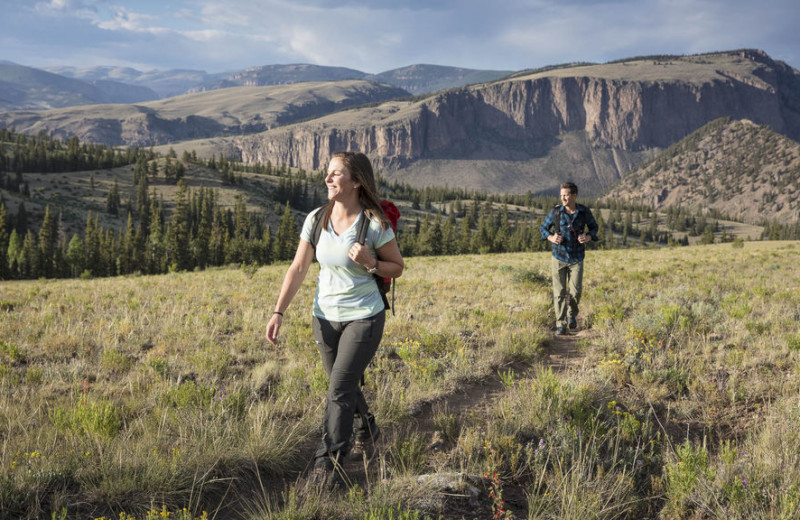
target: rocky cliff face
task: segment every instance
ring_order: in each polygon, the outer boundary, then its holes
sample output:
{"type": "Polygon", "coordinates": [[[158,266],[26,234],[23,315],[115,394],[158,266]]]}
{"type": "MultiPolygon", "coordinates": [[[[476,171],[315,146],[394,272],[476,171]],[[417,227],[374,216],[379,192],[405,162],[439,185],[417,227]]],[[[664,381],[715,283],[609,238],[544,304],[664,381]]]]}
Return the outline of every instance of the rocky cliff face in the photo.
{"type": "MultiPolygon", "coordinates": [[[[558,147],[564,133],[583,132],[595,149],[611,149],[624,160],[591,165],[593,157],[577,157],[572,165],[564,164],[566,172],[552,172],[557,176],[568,176],[571,169],[586,171],[578,180],[600,191],[627,172],[618,168],[636,161],[636,153],[665,148],[716,118],[750,119],[796,140],[800,138],[800,80],[797,71],[755,50],[693,58],[676,59],[666,64],[654,61],[629,65],[635,71],[625,72],[625,64],[579,68],[450,91],[413,103],[388,105],[332,116],[235,140],[243,161],[269,161],[310,168],[320,168],[335,149],[364,150],[379,167],[388,171],[388,176],[402,179],[419,160],[482,160],[526,162],[536,171],[538,161],[558,147]]],[[[464,186],[471,187],[479,171],[464,171],[464,186]]]]}

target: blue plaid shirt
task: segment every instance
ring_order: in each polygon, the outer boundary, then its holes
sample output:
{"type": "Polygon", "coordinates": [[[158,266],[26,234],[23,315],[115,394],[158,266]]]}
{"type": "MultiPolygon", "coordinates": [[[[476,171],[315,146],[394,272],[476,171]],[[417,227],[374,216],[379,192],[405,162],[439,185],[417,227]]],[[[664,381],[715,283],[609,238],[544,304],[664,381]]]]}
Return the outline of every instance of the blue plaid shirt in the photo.
{"type": "Polygon", "coordinates": [[[585,255],[585,245],[578,242],[577,237],[585,232],[591,236],[593,241],[599,241],[597,234],[598,225],[589,208],[578,203],[576,211],[571,215],[565,210],[563,205],[557,205],[549,212],[540,228],[542,240],[546,240],[553,233],[560,233],[565,240],[560,244],[552,244],[553,256],[558,260],[568,263],[574,263],[583,262],[585,255]]]}

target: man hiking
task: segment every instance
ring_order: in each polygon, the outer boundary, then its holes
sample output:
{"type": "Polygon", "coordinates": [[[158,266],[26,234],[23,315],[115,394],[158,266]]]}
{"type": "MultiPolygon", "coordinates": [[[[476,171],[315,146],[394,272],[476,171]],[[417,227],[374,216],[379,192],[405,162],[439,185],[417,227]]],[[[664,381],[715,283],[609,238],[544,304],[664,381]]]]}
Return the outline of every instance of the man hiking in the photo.
{"type": "Polygon", "coordinates": [[[585,244],[597,240],[598,225],[589,208],[577,203],[578,188],[573,182],[567,182],[560,185],[560,204],[551,209],[540,228],[542,239],[552,242],[552,257],[551,266],[554,304],[556,319],[556,334],[561,335],[567,334],[567,327],[572,330],[577,329],[577,318],[582,290],[583,262],[585,255],[585,244]]]}

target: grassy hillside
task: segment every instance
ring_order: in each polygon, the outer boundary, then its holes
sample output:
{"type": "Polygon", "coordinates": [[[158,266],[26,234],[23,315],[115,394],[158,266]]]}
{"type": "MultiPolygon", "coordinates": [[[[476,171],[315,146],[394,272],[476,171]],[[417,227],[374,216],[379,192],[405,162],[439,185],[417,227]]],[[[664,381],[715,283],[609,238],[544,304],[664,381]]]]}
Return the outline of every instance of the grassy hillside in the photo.
{"type": "Polygon", "coordinates": [[[763,242],[643,251],[591,251],[587,260],[580,334],[556,341],[553,337],[548,253],[410,259],[397,287],[397,316],[388,318],[383,344],[367,374],[365,391],[385,433],[375,460],[348,464],[353,489],[333,496],[309,488],[304,477],[318,429],[326,383],[311,336],[309,311],[315,287],[309,277],[287,315],[279,346],[271,347],[262,336],[287,266],[94,280],[5,282],[0,295],[0,510],[13,517],[70,517],[145,518],[147,513],[251,519],[502,518],[678,518],[796,518],[800,512],[799,407],[800,329],[798,317],[800,242],[763,242]]]}
{"type": "Polygon", "coordinates": [[[767,56],[761,51],[744,50],[739,52],[730,52],[695,55],[636,57],[603,64],[589,64],[567,65],[559,67],[549,67],[526,74],[515,74],[513,79],[523,81],[546,77],[591,77],[619,81],[680,81],[700,85],[718,80],[734,79],[752,84],[758,83],[758,71],[761,65],[759,61],[767,56]],[[713,62],[716,69],[709,66],[713,62]]]}
{"type": "Polygon", "coordinates": [[[604,200],[620,200],[630,203],[645,204],[660,210],[670,206],[678,206],[705,211],[713,209],[751,223],[772,219],[788,223],[796,222],[800,213],[800,144],[769,129],[746,120],[737,121],[725,118],[711,122],[630,173],[604,196],[604,200]]]}
{"type": "Polygon", "coordinates": [[[21,133],[35,134],[44,131],[64,140],[75,135],[83,141],[100,142],[112,145],[145,146],[215,136],[236,135],[261,131],[313,117],[319,117],[350,106],[383,101],[408,94],[399,88],[357,80],[352,81],[307,83],[259,87],[237,87],[185,95],[144,103],[79,106],[46,111],[20,111],[0,113],[0,127],[14,128],[21,133]]]}

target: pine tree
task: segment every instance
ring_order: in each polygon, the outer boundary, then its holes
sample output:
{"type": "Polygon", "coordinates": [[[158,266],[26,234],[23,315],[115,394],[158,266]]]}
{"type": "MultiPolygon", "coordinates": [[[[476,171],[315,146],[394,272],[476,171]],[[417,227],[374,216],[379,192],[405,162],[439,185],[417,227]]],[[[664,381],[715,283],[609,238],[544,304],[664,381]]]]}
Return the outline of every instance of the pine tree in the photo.
{"type": "Polygon", "coordinates": [[[38,250],[35,237],[32,232],[28,230],[23,241],[22,250],[19,259],[19,269],[21,278],[38,278],[39,274],[38,266],[39,262],[38,257],[38,250]]]}
{"type": "Polygon", "coordinates": [[[135,238],[136,230],[131,212],[128,213],[127,223],[124,232],[120,230],[117,242],[119,245],[119,255],[117,259],[117,272],[120,274],[127,274],[135,271],[138,263],[137,258],[138,252],[135,248],[135,238]]]}
{"type": "Polygon", "coordinates": [[[106,211],[110,214],[117,216],[119,212],[121,202],[120,197],[117,179],[115,177],[112,187],[109,192],[107,196],[106,203],[106,211]]]}
{"type": "Polygon", "coordinates": [[[447,255],[454,255],[459,253],[458,249],[460,241],[458,225],[455,216],[455,212],[451,209],[448,218],[445,223],[442,230],[443,238],[442,254],[447,255]]]}
{"type": "Polygon", "coordinates": [[[197,229],[192,244],[192,248],[194,256],[194,264],[205,270],[211,261],[210,254],[210,247],[212,231],[212,226],[214,210],[213,203],[213,196],[211,191],[206,191],[201,188],[198,204],[199,206],[199,215],[197,229]]]}
{"type": "Polygon", "coordinates": [[[422,256],[428,256],[432,254],[431,235],[431,229],[432,225],[430,213],[426,213],[424,219],[420,225],[416,234],[413,250],[415,255],[422,256]]]}
{"type": "Polygon", "coordinates": [[[241,195],[236,195],[236,203],[234,207],[234,227],[233,238],[229,241],[226,256],[227,262],[236,264],[243,263],[250,263],[248,251],[249,218],[244,201],[241,195]]]}
{"type": "Polygon", "coordinates": [[[486,202],[481,208],[480,214],[478,218],[477,231],[473,238],[473,250],[483,254],[492,252],[494,241],[494,236],[492,208],[490,203],[486,202]]]}
{"type": "Polygon", "coordinates": [[[147,177],[146,175],[140,176],[138,184],[136,186],[136,215],[138,216],[140,224],[144,230],[149,229],[149,217],[150,205],[148,192],[149,188],[147,177]]]}
{"type": "Polygon", "coordinates": [[[273,259],[277,261],[292,260],[299,238],[297,230],[297,226],[288,201],[287,200],[273,244],[273,259]]]}
{"type": "Polygon", "coordinates": [[[260,243],[259,248],[261,252],[260,261],[261,264],[268,264],[272,263],[272,255],[273,243],[270,226],[266,226],[262,234],[260,243]]]}
{"type": "Polygon", "coordinates": [[[99,227],[96,219],[91,211],[88,211],[86,229],[84,235],[86,259],[85,257],[84,268],[93,276],[103,276],[104,272],[102,248],[102,232],[99,227]]]}
{"type": "Polygon", "coordinates": [[[190,225],[188,212],[187,191],[187,187],[182,179],[178,183],[178,192],[176,196],[175,209],[167,229],[166,238],[166,245],[167,265],[172,269],[185,270],[190,268],[190,225]]]}
{"type": "Polygon", "coordinates": [[[77,234],[74,233],[67,247],[66,260],[69,266],[71,277],[77,277],[85,270],[85,259],[86,255],[84,243],[77,234]]]}
{"type": "Polygon", "coordinates": [[[38,238],[39,253],[38,258],[39,262],[38,271],[40,275],[49,278],[53,277],[55,273],[54,255],[57,243],[57,221],[48,204],[45,209],[45,213],[42,224],[39,231],[38,238]]]}
{"type": "Polygon", "coordinates": [[[437,256],[443,254],[443,239],[444,237],[442,229],[441,215],[437,214],[431,227],[430,232],[430,254],[437,256]]]}
{"type": "Polygon", "coordinates": [[[224,219],[221,210],[214,211],[209,244],[209,263],[216,266],[223,265],[225,261],[225,253],[227,246],[228,233],[224,223],[224,219]]]}
{"type": "Polygon", "coordinates": [[[20,236],[24,236],[27,233],[29,224],[28,219],[27,211],[24,203],[20,201],[18,208],[14,226],[17,232],[20,236]]]}
{"type": "Polygon", "coordinates": [[[7,258],[9,270],[9,276],[12,278],[20,278],[19,265],[21,257],[22,247],[22,242],[16,229],[12,229],[9,238],[9,243],[7,253],[7,258]]]}
{"type": "Polygon", "coordinates": [[[171,159],[168,155],[165,160],[164,171],[166,182],[169,184],[173,184],[175,181],[175,177],[171,159]]]}
{"type": "Polygon", "coordinates": [[[499,222],[496,227],[496,231],[493,243],[493,251],[498,252],[509,251],[509,244],[512,232],[511,229],[508,216],[507,208],[504,207],[502,212],[499,216],[499,222]]]}
{"type": "Polygon", "coordinates": [[[147,272],[153,274],[165,272],[165,251],[163,238],[161,208],[154,192],[151,201],[149,216],[149,226],[147,234],[147,241],[145,257],[145,263],[147,272]]]}
{"type": "Polygon", "coordinates": [[[469,254],[473,252],[471,247],[472,241],[472,235],[469,218],[465,216],[461,221],[460,242],[458,245],[458,254],[469,254]]]}

